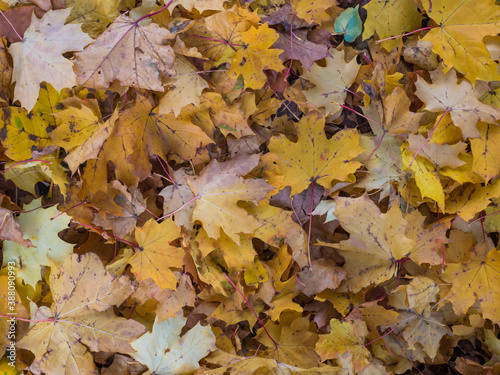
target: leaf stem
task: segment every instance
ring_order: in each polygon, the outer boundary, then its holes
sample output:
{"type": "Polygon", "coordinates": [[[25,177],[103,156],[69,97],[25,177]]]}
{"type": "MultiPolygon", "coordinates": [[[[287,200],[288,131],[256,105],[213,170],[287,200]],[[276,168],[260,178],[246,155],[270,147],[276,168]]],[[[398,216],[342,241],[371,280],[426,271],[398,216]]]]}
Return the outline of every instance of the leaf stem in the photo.
{"type": "Polygon", "coordinates": [[[105,232],[110,236],[119,241],[130,245],[136,248],[140,249],[141,247],[139,245],[124,239],[116,236],[104,230],[101,230],[97,228],[90,225],[85,224],[80,222],[75,221],[71,221],[77,224],[94,230],[99,233],[105,232]]]}
{"type": "Polygon", "coordinates": [[[249,307],[256,318],[262,326],[265,332],[270,339],[274,344],[277,348],[278,347],[278,343],[273,339],[266,328],[264,324],[255,311],[245,296],[233,282],[227,275],[228,274],[223,273],[224,276],[238,292],[242,297],[245,301],[248,306],[249,307]]]}
{"type": "Polygon", "coordinates": [[[308,240],[307,253],[308,256],[309,270],[312,270],[311,251],[311,247],[310,243],[311,243],[312,222],[312,216],[314,201],[314,182],[311,182],[311,201],[310,208],[309,221],[308,240]]]}
{"type": "Polygon", "coordinates": [[[17,36],[20,40],[21,43],[23,40],[23,36],[22,38],[16,29],[10,21],[6,16],[2,10],[0,10],[0,12],[10,26],[13,30],[17,36]]]}
{"type": "Polygon", "coordinates": [[[6,314],[1,314],[0,312],[0,317],[6,317],[11,318],[22,321],[28,322],[32,322],[36,323],[41,322],[53,322],[57,319],[53,318],[36,320],[27,319],[14,316],[6,314]]]}
{"type": "Polygon", "coordinates": [[[345,109],[350,110],[350,111],[355,113],[361,117],[379,124],[383,126],[386,126],[383,123],[371,118],[366,116],[359,112],[351,108],[339,103],[336,103],[336,104],[345,109]]]}
{"type": "Polygon", "coordinates": [[[245,45],[243,45],[230,43],[224,40],[211,38],[203,37],[191,34],[184,34],[185,36],[190,37],[201,39],[214,41],[229,45],[229,46],[234,47],[232,46],[245,47],[245,45]]]}
{"type": "Polygon", "coordinates": [[[173,215],[178,212],[186,206],[190,204],[192,202],[200,197],[201,196],[197,195],[195,196],[187,202],[182,205],[182,206],[172,212],[169,213],[157,219],[157,221],[160,220],[167,218],[173,215]]]}
{"type": "Polygon", "coordinates": [[[386,41],[399,38],[401,37],[410,35],[416,33],[420,31],[432,29],[437,27],[435,26],[429,26],[431,27],[426,27],[420,28],[416,30],[391,37],[383,39],[376,41],[376,44],[379,44],[385,41],[386,41]]]}
{"type": "Polygon", "coordinates": [[[15,163],[9,167],[1,171],[0,172],[1,173],[3,173],[18,165],[19,164],[33,162],[41,162],[49,164],[53,163],[50,161],[38,159],[28,159],[30,160],[26,160],[20,161],[15,163]]]}
{"type": "Polygon", "coordinates": [[[63,211],[51,218],[49,219],[52,220],[53,220],[65,213],[81,205],[85,204],[85,202],[81,202],[63,211]]]}
{"type": "Polygon", "coordinates": [[[474,220],[467,224],[467,226],[469,226],[476,222],[477,221],[478,221],[487,217],[495,214],[500,213],[500,210],[496,210],[498,211],[495,211],[491,213],[480,217],[474,220]]]}
{"type": "Polygon", "coordinates": [[[135,24],[137,24],[141,21],[146,18],[151,17],[164,11],[173,1],[174,0],[170,0],[164,7],[157,11],[143,16],[136,21],[135,20],[135,24]]]}
{"type": "Polygon", "coordinates": [[[285,81],[287,81],[288,77],[289,77],[294,58],[293,41],[294,34],[293,33],[293,25],[295,14],[296,13],[292,13],[292,16],[290,26],[290,63],[285,76],[285,81]]]}
{"type": "Polygon", "coordinates": [[[381,144],[381,143],[387,132],[384,128],[384,130],[383,133],[375,148],[372,151],[367,158],[364,164],[366,165],[367,163],[370,159],[373,154],[374,154],[381,144]]]}
{"type": "Polygon", "coordinates": [[[398,326],[397,323],[390,331],[381,336],[380,336],[377,338],[364,345],[365,347],[385,337],[394,331],[398,326]]]}

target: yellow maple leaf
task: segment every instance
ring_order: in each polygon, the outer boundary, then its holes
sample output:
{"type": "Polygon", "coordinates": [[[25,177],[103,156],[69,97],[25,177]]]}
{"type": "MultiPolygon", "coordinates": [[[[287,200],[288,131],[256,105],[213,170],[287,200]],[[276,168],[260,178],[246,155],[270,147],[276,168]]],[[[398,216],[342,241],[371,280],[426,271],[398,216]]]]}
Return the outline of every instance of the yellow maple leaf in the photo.
{"type": "Polygon", "coordinates": [[[370,354],[368,350],[364,345],[364,340],[368,333],[365,321],[357,320],[341,322],[337,319],[331,319],[330,323],[331,329],[331,333],[324,335],[320,335],[315,347],[316,352],[320,355],[322,361],[329,359],[338,358],[349,350],[353,356],[353,363],[355,371],[359,371],[368,365],[370,354]]]}
{"type": "Polygon", "coordinates": [[[417,185],[420,190],[422,197],[428,197],[437,202],[441,211],[444,211],[445,199],[445,195],[444,191],[437,168],[432,162],[421,156],[417,155],[414,160],[413,160],[414,154],[407,149],[404,149],[402,153],[404,168],[410,168],[414,173],[415,180],[417,185]],[[410,167],[409,165],[412,160],[413,162],[410,167]]]}
{"type": "Polygon", "coordinates": [[[279,37],[278,33],[274,29],[270,29],[266,23],[257,28],[253,28],[243,33],[241,37],[245,45],[232,56],[233,60],[230,67],[229,72],[230,77],[238,77],[240,74],[244,80],[245,87],[256,89],[260,89],[265,83],[267,79],[263,70],[268,69],[279,71],[285,69],[278,56],[284,51],[270,48],[279,37]]]}
{"type": "Polygon", "coordinates": [[[336,5],[336,2],[332,2],[331,0],[293,0],[292,3],[292,7],[298,17],[303,19],[310,24],[314,23],[318,24],[322,24],[324,21],[328,21],[331,17],[327,12],[326,14],[326,9],[336,5]]]}
{"type": "Polygon", "coordinates": [[[82,28],[83,31],[93,38],[97,37],[106,29],[107,25],[116,19],[120,14],[120,0],[89,0],[85,1],[71,0],[64,0],[64,7],[71,10],[66,22],[69,24],[74,24],[83,23],[82,28]]]}
{"type": "Polygon", "coordinates": [[[500,127],[495,124],[480,123],[477,125],[481,138],[471,139],[471,146],[473,157],[472,172],[476,173],[481,176],[484,180],[486,182],[498,176],[500,172],[500,127]]]}
{"type": "Polygon", "coordinates": [[[470,261],[448,265],[442,277],[445,281],[452,283],[452,291],[450,295],[445,298],[451,303],[456,314],[465,314],[470,306],[479,301],[484,319],[490,319],[495,323],[500,323],[500,309],[497,302],[500,298],[500,288],[496,287],[500,282],[500,254],[497,250],[493,249],[487,254],[478,254],[470,261]]]}
{"type": "Polygon", "coordinates": [[[148,220],[141,228],[136,228],[135,233],[135,237],[140,249],[128,260],[132,267],[132,271],[136,276],[139,281],[141,281],[151,277],[161,289],[176,289],[177,279],[170,268],[177,268],[181,269],[184,263],[184,252],[181,248],[170,245],[170,243],[181,236],[180,231],[176,226],[171,217],[159,224],[153,219],[148,220]]]}
{"type": "MultiPolygon", "coordinates": [[[[399,35],[405,32],[412,31],[420,27],[422,16],[417,7],[416,3],[412,0],[374,0],[363,6],[367,13],[367,18],[364,25],[363,39],[368,39],[376,32],[380,39],[384,39],[393,36],[399,35]]],[[[381,46],[390,51],[398,46],[399,41],[396,39],[383,42],[381,46]]]]}
{"type": "Polygon", "coordinates": [[[316,367],[319,361],[319,357],[314,350],[314,346],[318,340],[318,336],[316,332],[310,328],[311,323],[307,317],[302,317],[296,313],[282,313],[279,323],[267,322],[265,326],[269,335],[273,338],[274,342],[266,334],[263,328],[259,329],[257,333],[256,339],[269,348],[258,355],[268,358],[272,358],[289,365],[305,368],[316,367]]]}
{"type": "Polygon", "coordinates": [[[50,286],[54,301],[51,308],[43,306],[33,311],[32,316],[39,320],[17,344],[19,348],[30,350],[35,354],[34,366],[46,373],[85,373],[92,374],[97,371],[91,352],[99,351],[132,354],[134,351],[129,342],[145,332],[145,327],[137,321],[115,316],[111,306],[120,304],[134,291],[135,287],[127,276],[116,277],[106,272],[99,257],[93,253],[88,253],[81,256],[73,254],[66,258],[60,270],[50,275],[50,286]]]}
{"type": "Polygon", "coordinates": [[[201,93],[205,88],[209,88],[207,82],[199,75],[197,70],[186,58],[177,56],[175,61],[174,68],[176,71],[176,75],[172,77],[167,77],[164,81],[165,85],[170,86],[164,97],[160,100],[159,107],[159,114],[167,114],[171,112],[178,116],[184,106],[192,103],[199,108],[201,93]]]}
{"type": "Polygon", "coordinates": [[[30,112],[23,108],[15,107],[4,107],[0,113],[0,121],[3,129],[0,133],[0,138],[3,144],[6,149],[5,154],[13,160],[18,161],[29,159],[32,157],[32,151],[40,151],[51,144],[48,132],[59,125],[62,122],[54,116],[62,104],[59,92],[46,82],[41,82],[38,98],[30,112]]]}
{"type": "Polygon", "coordinates": [[[221,228],[239,246],[240,240],[237,233],[251,233],[261,225],[254,217],[248,214],[246,210],[237,206],[237,201],[258,201],[263,199],[272,187],[262,180],[245,179],[241,176],[247,174],[256,167],[260,158],[259,154],[248,156],[238,156],[221,164],[214,159],[203,170],[198,177],[188,178],[188,185],[197,197],[196,204],[193,214],[193,219],[201,222],[209,237],[216,239],[220,237],[221,228]]]}
{"type": "Polygon", "coordinates": [[[359,145],[360,137],[356,129],[341,130],[330,139],[326,138],[324,126],[324,117],[315,111],[301,119],[297,126],[298,142],[294,143],[290,141],[283,135],[271,139],[269,150],[279,157],[276,161],[282,175],[282,186],[290,185],[292,189],[292,195],[299,193],[308,187],[311,183],[316,182],[327,189],[331,188],[333,180],[345,181],[350,179],[349,175],[354,173],[362,164],[351,160],[364,151],[359,145]]]}
{"type": "Polygon", "coordinates": [[[446,72],[453,67],[458,71],[462,73],[474,84],[478,80],[489,81],[500,80],[500,76],[497,70],[497,65],[491,58],[490,53],[483,42],[483,38],[488,35],[497,35],[500,31],[500,7],[489,0],[466,0],[458,2],[450,2],[446,0],[423,0],[422,4],[429,17],[438,25],[429,31],[421,40],[433,42],[433,51],[443,59],[443,65],[446,72]]]}
{"type": "Polygon", "coordinates": [[[234,51],[229,45],[240,45],[244,43],[242,39],[242,33],[248,31],[252,26],[258,27],[261,18],[257,15],[257,11],[251,12],[246,8],[233,7],[235,8],[220,12],[205,18],[203,22],[196,22],[184,39],[189,46],[195,46],[203,56],[215,62],[220,60],[228,48],[234,51]]]}

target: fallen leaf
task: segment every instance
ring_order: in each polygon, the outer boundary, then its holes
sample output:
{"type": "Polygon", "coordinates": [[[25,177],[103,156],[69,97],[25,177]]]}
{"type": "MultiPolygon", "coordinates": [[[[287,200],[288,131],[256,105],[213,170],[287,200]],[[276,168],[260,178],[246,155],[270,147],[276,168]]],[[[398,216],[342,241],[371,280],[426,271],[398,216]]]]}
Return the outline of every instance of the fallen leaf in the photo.
{"type": "Polygon", "coordinates": [[[135,360],[146,365],[152,373],[162,373],[189,374],[199,369],[199,361],[215,349],[215,337],[210,326],[204,327],[198,324],[187,332],[184,336],[180,337],[181,331],[186,323],[186,319],[180,313],[174,318],[169,318],[160,322],[156,317],[151,334],[147,332],[138,339],[132,342],[131,345],[137,352],[131,354],[135,360]]]}
{"type": "Polygon", "coordinates": [[[68,256],[58,272],[51,273],[50,286],[54,301],[51,309],[45,306],[40,307],[32,313],[43,320],[33,326],[25,337],[17,343],[17,347],[32,351],[35,356],[35,364],[42,371],[48,373],[54,372],[93,373],[97,371],[90,351],[118,352],[131,355],[134,351],[129,342],[145,332],[145,327],[136,321],[115,316],[111,306],[120,304],[134,291],[135,287],[127,276],[116,277],[106,273],[98,256],[92,252],[81,256],[74,254],[68,256]]]}
{"type": "Polygon", "coordinates": [[[458,84],[455,70],[450,70],[445,74],[439,68],[431,73],[433,84],[428,84],[424,79],[419,77],[415,83],[417,90],[414,94],[425,103],[425,110],[433,112],[450,112],[453,123],[462,130],[463,138],[478,138],[480,135],[476,125],[478,121],[493,123],[500,118],[500,109],[480,102],[472,86],[467,80],[463,80],[458,84]]]}
{"type": "Polygon", "coordinates": [[[290,185],[292,189],[291,195],[299,193],[308,187],[313,181],[327,189],[331,189],[333,180],[349,181],[349,175],[355,172],[362,163],[349,160],[360,154],[363,150],[359,145],[359,133],[354,129],[346,129],[335,134],[331,139],[327,139],[324,128],[324,117],[316,111],[308,115],[303,117],[296,127],[299,139],[297,143],[290,142],[284,135],[270,139],[269,150],[278,157],[277,164],[283,177],[280,181],[282,186],[290,185]]]}
{"type": "Polygon", "coordinates": [[[488,35],[497,35],[500,31],[500,8],[487,0],[478,1],[468,0],[451,4],[444,0],[422,0],[422,4],[428,16],[434,21],[437,26],[431,29],[421,40],[433,42],[433,51],[442,58],[445,72],[452,68],[464,74],[474,85],[477,80],[490,81],[499,79],[496,63],[492,59],[482,39],[488,35]]]}
{"type": "Polygon", "coordinates": [[[164,43],[172,40],[175,36],[166,29],[152,23],[146,26],[141,26],[125,15],[121,15],[94,41],[82,52],[76,54],[75,69],[77,78],[76,83],[83,86],[95,88],[107,88],[110,83],[117,80],[124,86],[157,91],[164,91],[161,78],[173,75],[174,55],[172,48],[164,43]]]}
{"type": "Polygon", "coordinates": [[[245,156],[238,156],[222,164],[213,159],[198,177],[188,178],[188,185],[197,197],[196,206],[193,212],[193,220],[198,220],[203,224],[208,236],[215,239],[219,238],[221,228],[236,244],[240,244],[238,233],[251,233],[261,225],[257,220],[243,209],[237,206],[238,201],[257,201],[262,200],[272,187],[262,180],[243,179],[243,175],[248,174],[257,164],[260,158],[259,153],[249,157],[245,156]]]}
{"type": "Polygon", "coordinates": [[[32,109],[37,100],[40,83],[44,81],[48,82],[58,91],[66,87],[75,86],[77,82],[75,73],[73,71],[73,63],[61,54],[72,51],[81,51],[87,45],[92,42],[91,38],[81,31],[81,25],[63,25],[71,9],[49,11],[39,20],[33,12],[30,26],[26,30],[22,41],[10,45],[9,52],[15,61],[13,75],[13,80],[17,82],[13,100],[19,100],[22,106],[28,110],[32,109]]]}
{"type": "Polygon", "coordinates": [[[330,47],[329,52],[332,57],[326,57],[326,67],[314,64],[310,70],[303,73],[301,76],[316,86],[314,88],[305,90],[303,92],[309,102],[319,108],[325,107],[325,114],[339,117],[341,110],[340,104],[344,104],[347,93],[347,89],[352,85],[358,73],[360,67],[354,58],[348,63],[345,62],[345,52],[330,47]]]}
{"type": "Polygon", "coordinates": [[[42,204],[41,199],[32,201],[29,205],[24,205],[24,210],[29,211],[33,209],[33,211],[19,214],[17,221],[23,234],[23,238],[30,241],[31,246],[26,247],[16,242],[8,241],[4,241],[3,252],[3,261],[5,266],[9,261],[13,261],[19,269],[16,271],[16,275],[24,280],[25,284],[30,285],[34,288],[38,281],[42,280],[41,270],[43,266],[52,266],[61,267],[67,256],[73,252],[73,245],[65,242],[58,237],[57,234],[68,227],[70,221],[70,217],[64,213],[59,212],[55,206],[45,209],[41,208],[42,204]]]}
{"type": "Polygon", "coordinates": [[[241,75],[243,77],[245,87],[256,89],[262,88],[266,81],[266,77],[263,70],[268,69],[279,71],[285,68],[278,57],[282,52],[282,50],[270,48],[279,37],[277,33],[274,29],[270,29],[267,24],[263,24],[258,29],[253,28],[241,34],[241,39],[246,45],[237,51],[232,57],[233,61],[229,70],[229,76],[235,78],[241,75]]]}

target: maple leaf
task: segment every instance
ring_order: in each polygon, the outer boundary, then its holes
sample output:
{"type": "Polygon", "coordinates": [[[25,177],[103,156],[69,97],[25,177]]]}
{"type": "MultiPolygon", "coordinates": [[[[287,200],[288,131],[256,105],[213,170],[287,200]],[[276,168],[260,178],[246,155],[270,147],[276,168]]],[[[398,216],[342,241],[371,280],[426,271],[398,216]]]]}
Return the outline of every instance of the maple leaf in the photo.
{"type": "Polygon", "coordinates": [[[261,18],[255,12],[251,12],[246,8],[240,8],[236,7],[207,17],[200,23],[196,23],[189,31],[189,33],[184,40],[191,46],[195,46],[202,55],[214,61],[219,61],[225,52],[228,45],[243,45],[242,34],[247,31],[253,26],[257,28],[261,18]]]}
{"type": "Polygon", "coordinates": [[[108,192],[108,197],[113,196],[112,203],[105,202],[109,211],[102,211],[93,219],[93,224],[100,226],[105,229],[112,229],[115,235],[121,238],[132,232],[137,221],[138,216],[145,211],[145,202],[139,190],[134,187],[128,189],[118,181],[114,179],[108,192]],[[118,212],[114,211],[110,212],[110,205],[119,210],[118,212]]]}
{"type": "Polygon", "coordinates": [[[10,159],[18,161],[32,159],[32,151],[40,150],[50,145],[50,138],[47,131],[47,118],[35,112],[29,112],[22,108],[12,107],[2,108],[0,114],[3,127],[0,133],[0,139],[2,139],[2,143],[6,149],[5,153],[10,159]]]}
{"type": "Polygon", "coordinates": [[[153,23],[146,26],[141,26],[136,22],[125,15],[121,15],[94,41],[82,52],[76,54],[75,69],[78,85],[96,88],[107,88],[109,84],[115,80],[119,80],[121,85],[156,91],[164,91],[161,79],[174,74],[172,68],[174,64],[174,53],[171,46],[164,44],[175,37],[168,30],[153,23]]]}
{"type": "Polygon", "coordinates": [[[128,260],[132,267],[132,271],[136,276],[139,281],[141,281],[151,277],[161,289],[176,289],[177,279],[169,268],[182,268],[183,265],[184,251],[180,248],[170,245],[171,242],[180,237],[180,232],[171,217],[159,224],[152,219],[148,220],[141,228],[136,228],[135,233],[135,237],[140,249],[128,260]]]}
{"type": "Polygon", "coordinates": [[[134,359],[146,365],[152,373],[158,374],[162,373],[189,374],[195,372],[199,367],[198,361],[215,349],[215,337],[210,326],[202,327],[199,322],[192,328],[181,338],[179,337],[183,328],[186,323],[186,318],[181,314],[177,314],[176,318],[171,318],[158,322],[158,318],[155,319],[152,332],[148,332],[130,344],[137,352],[131,354],[134,359]]]}
{"type": "Polygon", "coordinates": [[[341,111],[339,104],[343,104],[347,94],[346,90],[352,85],[358,73],[360,67],[354,58],[348,63],[345,62],[345,52],[330,47],[329,52],[332,57],[327,57],[325,68],[315,63],[310,70],[303,73],[302,77],[314,84],[316,87],[302,91],[309,102],[319,108],[325,107],[325,115],[332,115],[338,117],[341,111]]]}
{"type": "Polygon", "coordinates": [[[369,352],[364,345],[364,339],[368,333],[366,325],[363,321],[358,320],[342,322],[336,319],[330,320],[331,332],[326,335],[320,335],[315,347],[316,351],[320,356],[323,361],[327,359],[337,358],[345,352],[350,351],[353,356],[353,361],[355,372],[360,370],[368,365],[369,352]]]}
{"type": "Polygon", "coordinates": [[[63,3],[67,9],[72,9],[67,19],[67,23],[74,24],[83,23],[81,27],[83,31],[93,38],[97,37],[106,29],[107,25],[116,19],[120,14],[119,10],[120,2],[119,0],[88,0],[84,2],[73,0],[63,0],[63,3]]]}
{"type": "Polygon", "coordinates": [[[425,103],[425,110],[433,112],[450,112],[453,123],[462,130],[463,138],[478,138],[480,135],[476,125],[478,121],[493,123],[500,118],[500,109],[480,102],[478,98],[480,94],[476,95],[472,86],[468,81],[464,80],[457,84],[456,72],[451,70],[444,74],[440,68],[430,73],[433,83],[429,84],[423,79],[420,76],[415,83],[417,90],[414,94],[425,103]]]}
{"type": "Polygon", "coordinates": [[[306,245],[306,238],[305,233],[299,225],[292,220],[292,213],[270,205],[268,201],[264,200],[259,202],[257,206],[251,207],[245,206],[248,212],[256,218],[262,225],[253,232],[253,236],[260,239],[270,245],[278,248],[283,240],[292,250],[294,259],[302,269],[307,265],[307,256],[305,252],[306,245]]]}
{"type": "MultiPolygon", "coordinates": [[[[307,33],[296,30],[293,34],[293,59],[299,60],[308,69],[310,69],[314,62],[329,56],[328,47],[322,44],[317,44],[307,40],[307,33]]],[[[278,32],[280,38],[271,46],[274,48],[283,50],[279,57],[283,63],[292,58],[292,41],[290,33],[278,32]]]]}
{"type": "Polygon", "coordinates": [[[500,144],[500,126],[493,124],[478,123],[477,127],[480,134],[480,138],[471,139],[471,149],[474,159],[472,165],[472,172],[476,173],[482,177],[486,183],[500,174],[500,166],[498,162],[500,155],[500,149],[498,145],[500,144]]]}
{"type": "Polygon", "coordinates": [[[500,282],[500,256],[498,251],[493,249],[486,254],[478,254],[472,259],[465,262],[448,265],[442,277],[446,281],[452,283],[452,287],[451,294],[447,296],[447,301],[451,302],[454,310],[456,314],[465,314],[470,306],[479,301],[484,318],[490,319],[495,323],[500,321],[500,312],[497,302],[500,297],[500,289],[494,286],[500,282]]]}
{"type": "Polygon", "coordinates": [[[283,70],[284,66],[279,59],[282,50],[270,48],[279,37],[277,33],[274,29],[270,29],[266,23],[257,28],[252,28],[241,35],[242,40],[246,45],[237,51],[232,57],[233,61],[230,66],[229,73],[230,77],[238,77],[240,74],[244,80],[245,87],[256,89],[262,88],[266,81],[266,76],[262,70],[269,69],[279,71],[283,70]]]}
{"type": "Polygon", "coordinates": [[[491,203],[491,199],[500,195],[500,180],[496,179],[494,182],[486,186],[468,184],[455,188],[449,195],[445,203],[446,213],[455,213],[466,221],[470,220],[479,212],[483,210],[491,203]]]}
{"type": "MultiPolygon", "coordinates": [[[[372,283],[380,283],[391,278],[395,273],[397,265],[396,261],[407,256],[415,245],[415,240],[409,238],[405,235],[407,223],[403,218],[398,206],[394,205],[386,214],[381,214],[377,206],[364,194],[361,198],[354,199],[335,197],[336,204],[335,215],[345,230],[350,233],[349,240],[340,242],[338,247],[346,262],[343,268],[346,270],[346,285],[349,290],[355,293],[372,283]]],[[[323,245],[332,246],[325,243],[319,242],[323,245]]]]}
{"type": "Polygon", "coordinates": [[[102,124],[92,110],[88,107],[83,106],[79,108],[72,107],[56,113],[55,116],[62,121],[62,125],[53,130],[50,135],[53,145],[62,147],[70,154],[63,159],[68,165],[72,173],[75,173],[79,165],[90,159],[96,159],[100,151],[103,144],[111,134],[118,116],[116,112],[106,121],[102,124]]]}
{"type": "Polygon", "coordinates": [[[256,336],[257,340],[269,348],[258,355],[268,358],[272,358],[289,365],[305,368],[316,367],[319,358],[314,350],[314,346],[318,340],[318,335],[309,328],[310,324],[308,317],[301,317],[294,313],[285,313],[281,315],[279,324],[268,322],[265,326],[270,336],[267,336],[263,328],[259,329],[256,336]],[[271,336],[274,341],[271,341],[271,336]]]}
{"type": "Polygon", "coordinates": [[[488,35],[497,35],[500,31],[500,7],[487,0],[476,1],[466,0],[451,4],[445,0],[423,0],[422,4],[429,17],[438,25],[429,31],[421,40],[433,42],[433,51],[443,58],[443,65],[446,72],[453,67],[458,71],[464,74],[474,85],[476,80],[491,81],[500,79],[497,69],[497,65],[492,59],[482,39],[488,35]]]}
{"type": "Polygon", "coordinates": [[[175,61],[174,68],[176,72],[175,76],[166,78],[164,82],[165,85],[170,86],[164,97],[160,100],[159,107],[159,114],[166,114],[173,111],[176,117],[178,116],[184,106],[192,103],[199,108],[201,92],[206,88],[208,88],[208,84],[198,73],[195,67],[185,58],[181,57],[177,57],[175,61]]]}
{"type": "Polygon", "coordinates": [[[237,206],[237,201],[252,201],[256,202],[263,199],[268,192],[273,188],[262,180],[243,179],[241,176],[248,174],[257,164],[260,158],[259,154],[248,156],[238,156],[222,164],[213,159],[197,177],[188,178],[188,185],[197,197],[196,204],[193,214],[193,220],[198,220],[203,224],[208,236],[215,239],[219,238],[221,228],[236,244],[240,243],[238,233],[251,233],[260,226],[260,223],[243,209],[237,206]]]}
{"type": "Polygon", "coordinates": [[[327,21],[331,17],[324,11],[335,4],[328,0],[295,0],[291,2],[293,10],[298,17],[303,19],[310,24],[315,23],[320,24],[325,21],[327,21]]]}
{"type": "Polygon", "coordinates": [[[181,1],[179,0],[175,0],[166,8],[172,11],[177,5],[181,5],[185,10],[191,11],[195,9],[202,13],[206,10],[215,10],[224,11],[223,5],[226,0],[185,0],[181,1]]]}
{"type": "MultiPolygon", "coordinates": [[[[374,0],[363,6],[367,13],[367,18],[364,24],[363,39],[368,39],[376,32],[380,39],[384,39],[392,36],[399,35],[405,32],[414,30],[420,27],[422,18],[416,4],[411,0],[392,0],[388,1],[382,0],[374,0]]],[[[384,41],[381,46],[390,51],[397,47],[399,42],[396,38],[395,40],[384,41]]]]}
{"type": "Polygon", "coordinates": [[[41,267],[54,265],[60,268],[67,256],[73,252],[73,245],[65,242],[58,237],[57,233],[68,227],[70,217],[65,214],[58,211],[55,206],[45,209],[41,209],[42,202],[40,198],[23,207],[26,211],[35,210],[20,214],[17,221],[23,234],[23,237],[31,242],[31,246],[26,247],[16,242],[8,241],[4,241],[3,254],[3,261],[5,266],[9,261],[13,261],[19,268],[16,274],[23,279],[25,283],[34,287],[38,281],[42,279],[41,272],[41,267]]]}
{"type": "Polygon", "coordinates": [[[22,42],[13,43],[9,48],[9,52],[13,57],[14,63],[13,80],[17,82],[14,94],[14,100],[19,100],[26,109],[31,110],[36,102],[40,84],[43,80],[49,83],[58,91],[66,87],[76,86],[76,76],[73,70],[73,63],[62,56],[63,52],[80,51],[88,44],[92,42],[91,38],[81,31],[81,25],[63,25],[71,9],[50,10],[39,20],[33,12],[30,25],[24,34],[22,42]]]}
{"type": "Polygon", "coordinates": [[[224,233],[217,239],[210,238],[204,229],[201,229],[195,239],[198,242],[200,251],[202,252],[203,256],[207,256],[214,251],[220,253],[223,257],[225,263],[229,272],[238,272],[238,271],[253,267],[254,259],[256,254],[253,248],[251,237],[247,235],[240,235],[240,241],[238,245],[224,233]]]}
{"type": "MultiPolygon", "coordinates": [[[[452,145],[445,144],[441,145],[431,142],[426,142],[426,140],[421,134],[408,134],[408,141],[409,145],[408,150],[414,153],[420,149],[419,155],[433,162],[437,168],[447,167],[456,168],[467,163],[459,159],[459,154],[464,153],[466,150],[467,145],[462,142],[458,142],[452,145]]],[[[476,139],[472,139],[471,142],[475,140],[476,139]]]]}
{"type": "Polygon", "coordinates": [[[88,253],[81,256],[74,254],[68,256],[58,272],[50,275],[50,286],[54,301],[51,308],[44,306],[38,308],[33,314],[39,320],[17,344],[18,347],[32,351],[35,356],[35,362],[31,365],[46,373],[94,373],[96,368],[90,351],[118,352],[132,355],[133,349],[128,342],[145,332],[145,327],[136,321],[115,316],[111,306],[120,304],[134,291],[135,287],[127,276],[115,277],[105,271],[101,261],[96,254],[88,253]]]}
{"type": "Polygon", "coordinates": [[[349,175],[355,172],[362,164],[351,159],[364,151],[359,145],[359,133],[354,129],[344,130],[337,133],[330,139],[326,138],[324,126],[324,117],[315,111],[301,119],[296,128],[298,135],[298,143],[293,143],[284,136],[274,137],[269,144],[269,150],[279,157],[276,162],[283,176],[279,183],[284,186],[289,185],[292,189],[291,194],[295,195],[307,188],[311,183],[316,182],[327,189],[331,188],[332,180],[349,181],[349,175]]]}

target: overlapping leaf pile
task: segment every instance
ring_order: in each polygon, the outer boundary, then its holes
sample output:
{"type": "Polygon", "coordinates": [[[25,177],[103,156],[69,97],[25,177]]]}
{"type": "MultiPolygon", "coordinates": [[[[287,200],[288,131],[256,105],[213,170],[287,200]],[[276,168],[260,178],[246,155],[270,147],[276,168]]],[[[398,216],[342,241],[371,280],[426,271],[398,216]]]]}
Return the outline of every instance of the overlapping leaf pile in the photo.
{"type": "Polygon", "coordinates": [[[17,2],[0,0],[1,22],[0,138],[3,163],[1,197],[3,253],[1,342],[3,355],[9,346],[7,265],[16,266],[16,368],[30,374],[185,374],[284,374],[495,373],[499,372],[500,256],[495,248],[498,241],[500,192],[500,103],[498,99],[500,7],[491,1],[401,0],[381,1],[279,0],[264,1],[176,0],[160,5],[154,1],[82,0],[17,2]]]}

